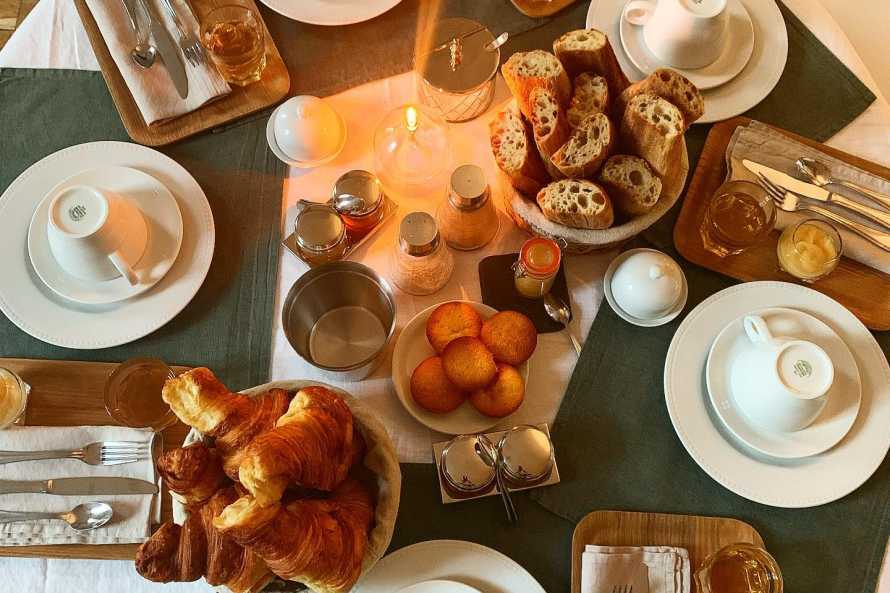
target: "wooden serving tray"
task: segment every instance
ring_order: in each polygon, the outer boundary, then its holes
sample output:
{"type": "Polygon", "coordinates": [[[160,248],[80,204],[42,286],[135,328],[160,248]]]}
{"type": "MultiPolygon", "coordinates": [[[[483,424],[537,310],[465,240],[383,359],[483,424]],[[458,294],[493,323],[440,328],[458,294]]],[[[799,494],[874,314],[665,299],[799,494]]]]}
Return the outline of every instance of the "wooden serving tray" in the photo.
{"type": "MultiPolygon", "coordinates": [[[[168,144],[207,130],[216,128],[228,122],[268,107],[276,103],[288,93],[290,86],[289,73],[273,40],[264,22],[266,57],[267,63],[260,81],[244,87],[232,86],[232,93],[205,105],[195,111],[167,121],[149,126],[145,122],[120,72],[115,64],[85,0],[74,0],[77,9],[111,95],[127,131],[132,140],[144,145],[157,146],[168,144]]],[[[232,3],[225,0],[190,0],[199,21],[214,8],[232,3]]],[[[254,10],[262,23],[262,18],[253,0],[241,0],[241,4],[254,10]]]]}
{"type": "MultiPolygon", "coordinates": [[[[104,363],[0,358],[0,365],[17,373],[31,386],[24,424],[32,426],[64,426],[109,425],[117,424],[106,412],[104,402],[104,388],[106,379],[118,363],[104,363]]],[[[133,560],[139,544],[59,544],[55,545],[0,547],[0,556],[133,560]]],[[[178,422],[162,431],[165,451],[180,446],[189,430],[183,423],[178,422]]],[[[171,498],[164,487],[160,493],[162,505],[161,513],[162,521],[172,520],[171,498]]],[[[173,367],[176,372],[186,371],[189,367],[173,367]]]]}
{"type": "MultiPolygon", "coordinates": [[[[572,593],[581,593],[581,557],[586,545],[635,546],[655,545],[681,547],[688,549],[691,568],[693,572],[699,567],[707,556],[727,545],[737,543],[750,543],[763,547],[763,541],[759,533],[750,524],[729,518],[669,514],[615,511],[595,511],[584,517],[577,525],[574,531],[572,545],[572,593]]],[[[693,580],[693,592],[699,589],[693,580]]]]}
{"type": "MultiPolygon", "coordinates": [[[[744,117],[737,117],[714,125],[708,136],[674,229],[674,243],[681,255],[693,263],[742,281],[771,280],[800,283],[797,279],[779,269],[776,248],[780,232],[776,229],[767,240],[739,255],[721,258],[704,249],[699,232],[708,201],[719,186],[724,182],[726,174],[725,152],[735,128],[753,121],[744,117]]],[[[872,330],[890,330],[890,276],[844,256],[835,271],[826,277],[806,286],[824,293],[844,305],[872,330]]],[[[890,179],[890,169],[786,131],[776,129],[789,137],[879,176],[890,179]]]]}

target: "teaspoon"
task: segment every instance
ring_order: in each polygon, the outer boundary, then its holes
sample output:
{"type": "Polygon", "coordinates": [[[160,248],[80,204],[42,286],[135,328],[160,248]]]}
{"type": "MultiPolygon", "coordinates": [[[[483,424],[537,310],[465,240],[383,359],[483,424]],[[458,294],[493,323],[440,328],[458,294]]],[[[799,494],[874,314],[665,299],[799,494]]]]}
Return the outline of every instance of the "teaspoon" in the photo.
{"type": "Polygon", "coordinates": [[[500,453],[488,439],[480,437],[475,444],[475,449],[477,453],[487,465],[494,468],[496,477],[497,485],[510,523],[514,524],[518,522],[518,515],[503,476],[503,460],[500,453]]]}
{"type": "Polygon", "coordinates": [[[144,24],[150,22],[151,16],[147,13],[147,9],[141,3],[142,0],[122,0],[136,37],[136,42],[131,52],[131,59],[139,66],[146,69],[151,67],[155,61],[157,56],[157,50],[150,42],[149,37],[150,33],[144,24]]]}
{"type": "Polygon", "coordinates": [[[795,163],[799,172],[814,184],[821,187],[831,184],[839,185],[853,190],[871,200],[885,209],[890,210],[890,197],[877,192],[853,182],[834,178],[831,175],[829,166],[824,163],[808,157],[800,157],[795,163]]]}
{"type": "Polygon", "coordinates": [[[545,309],[549,317],[558,323],[563,325],[570,338],[577,355],[580,356],[582,347],[569,328],[569,324],[572,319],[572,313],[567,304],[550,293],[547,293],[544,298],[544,303],[545,309]]]}
{"type": "Polygon", "coordinates": [[[54,520],[62,520],[74,529],[78,531],[85,531],[98,528],[106,524],[112,517],[113,513],[112,509],[108,504],[100,502],[89,502],[77,506],[70,511],[61,513],[8,511],[0,510],[0,523],[7,523],[47,519],[54,520]]]}

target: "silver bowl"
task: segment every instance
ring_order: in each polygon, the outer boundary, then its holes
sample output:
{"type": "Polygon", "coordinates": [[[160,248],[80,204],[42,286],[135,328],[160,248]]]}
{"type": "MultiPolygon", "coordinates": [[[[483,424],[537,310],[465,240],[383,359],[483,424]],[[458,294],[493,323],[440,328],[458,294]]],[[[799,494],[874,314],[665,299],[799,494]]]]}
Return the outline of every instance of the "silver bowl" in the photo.
{"type": "Polygon", "coordinates": [[[396,325],[396,307],[393,293],[388,283],[369,267],[352,261],[337,261],[313,268],[295,282],[285,299],[282,311],[282,326],[289,342],[296,352],[309,363],[330,375],[332,379],[350,382],[363,380],[375,370],[384,357],[396,325]]]}

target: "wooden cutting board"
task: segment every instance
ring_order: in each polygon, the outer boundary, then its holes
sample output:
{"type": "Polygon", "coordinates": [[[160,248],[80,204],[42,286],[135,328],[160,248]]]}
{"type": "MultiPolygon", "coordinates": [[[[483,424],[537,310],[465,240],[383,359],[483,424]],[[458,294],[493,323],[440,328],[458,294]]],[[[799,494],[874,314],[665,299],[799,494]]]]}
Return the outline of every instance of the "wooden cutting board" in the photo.
{"type": "MultiPolygon", "coordinates": [[[[203,106],[197,110],[174,119],[148,126],[145,122],[119,70],[115,64],[85,0],[74,0],[75,4],[113,100],[129,135],[135,142],[149,146],[158,146],[168,144],[207,130],[217,128],[228,122],[271,106],[286,96],[290,87],[290,77],[286,66],[253,0],[241,0],[241,4],[255,11],[265,30],[266,57],[267,63],[260,81],[244,87],[233,86],[230,94],[203,106]]],[[[232,3],[225,0],[190,0],[199,21],[214,8],[232,3]]]]}
{"type": "MultiPolygon", "coordinates": [[[[106,412],[104,402],[104,389],[106,378],[118,364],[86,362],[0,358],[0,365],[17,373],[31,386],[24,424],[31,426],[72,426],[117,424],[106,412]]],[[[109,559],[130,560],[134,558],[139,544],[107,544],[103,545],[61,544],[57,545],[0,547],[0,556],[71,558],[84,559],[109,559]]],[[[178,422],[163,431],[164,450],[168,450],[180,446],[190,428],[178,422]]],[[[160,494],[162,498],[162,521],[172,520],[171,499],[165,487],[160,494]]],[[[173,367],[176,372],[186,371],[189,367],[173,367]]],[[[82,443],[72,443],[73,448],[82,443]]]]}
{"type": "MultiPolygon", "coordinates": [[[[688,550],[693,573],[707,556],[727,545],[735,543],[750,543],[763,547],[763,541],[759,533],[750,524],[734,519],[728,518],[670,514],[615,511],[595,511],[584,517],[577,525],[574,531],[572,545],[572,593],[581,593],[581,557],[586,545],[635,546],[656,545],[682,547],[688,550]]],[[[693,582],[693,592],[698,589],[693,582]]]]}
{"type": "MultiPolygon", "coordinates": [[[[699,231],[708,201],[726,178],[725,151],[736,127],[752,122],[749,118],[737,117],[714,125],[709,134],[683,203],[674,231],[674,244],[684,258],[706,268],[742,281],[773,280],[800,283],[795,278],[779,269],[776,248],[780,232],[776,229],[767,240],[739,255],[721,258],[704,249],[699,231]]],[[[844,256],[835,271],[826,277],[806,286],[821,292],[838,301],[852,312],[869,328],[875,330],[890,330],[890,276],[844,256]]],[[[881,177],[890,179],[890,169],[786,131],[776,129],[791,138],[881,177]]]]}

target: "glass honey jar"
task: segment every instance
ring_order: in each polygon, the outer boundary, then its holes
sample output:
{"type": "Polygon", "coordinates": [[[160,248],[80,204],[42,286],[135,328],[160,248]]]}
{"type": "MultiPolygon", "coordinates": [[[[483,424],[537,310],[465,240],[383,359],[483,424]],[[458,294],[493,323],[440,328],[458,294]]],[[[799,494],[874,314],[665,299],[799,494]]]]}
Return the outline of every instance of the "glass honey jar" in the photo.
{"type": "Polygon", "coordinates": [[[312,266],[342,259],[345,255],[348,247],[345,224],[339,213],[331,205],[301,201],[299,205],[301,207],[295,222],[295,242],[303,260],[312,266]]]}
{"type": "Polygon", "coordinates": [[[385,196],[382,184],[375,174],[362,170],[351,170],[344,174],[335,182],[332,192],[331,204],[341,216],[350,234],[356,237],[364,236],[376,227],[381,221],[385,212],[385,196]]]}
{"type": "Polygon", "coordinates": [[[530,299],[543,298],[551,289],[561,265],[561,251],[559,246],[555,241],[544,238],[536,237],[525,242],[521,248],[518,260],[513,264],[515,288],[523,296],[530,299]]]}

